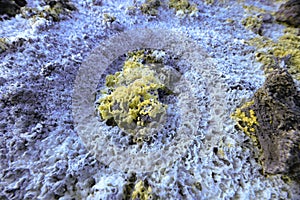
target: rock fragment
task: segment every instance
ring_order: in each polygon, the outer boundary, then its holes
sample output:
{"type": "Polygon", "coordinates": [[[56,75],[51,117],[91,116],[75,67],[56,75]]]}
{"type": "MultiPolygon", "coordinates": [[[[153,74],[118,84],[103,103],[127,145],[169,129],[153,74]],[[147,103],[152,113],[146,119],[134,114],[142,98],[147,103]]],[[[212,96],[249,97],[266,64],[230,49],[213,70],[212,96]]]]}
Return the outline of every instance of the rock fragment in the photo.
{"type": "Polygon", "coordinates": [[[20,8],[26,5],[27,4],[26,0],[0,0],[0,15],[5,15],[5,14],[10,17],[12,17],[19,13],[20,12],[20,8]]]}
{"type": "Polygon", "coordinates": [[[293,26],[300,26],[300,1],[298,0],[291,0],[281,5],[279,9],[276,13],[276,20],[280,22],[284,22],[293,26]]]}
{"type": "Polygon", "coordinates": [[[300,182],[300,108],[300,93],[297,89],[291,76],[286,70],[280,69],[270,74],[267,78],[262,88],[257,91],[254,96],[254,103],[252,108],[256,114],[259,125],[256,132],[260,145],[263,151],[262,153],[261,160],[264,167],[264,171],[269,174],[283,174],[289,176],[298,182],[300,182]]]}

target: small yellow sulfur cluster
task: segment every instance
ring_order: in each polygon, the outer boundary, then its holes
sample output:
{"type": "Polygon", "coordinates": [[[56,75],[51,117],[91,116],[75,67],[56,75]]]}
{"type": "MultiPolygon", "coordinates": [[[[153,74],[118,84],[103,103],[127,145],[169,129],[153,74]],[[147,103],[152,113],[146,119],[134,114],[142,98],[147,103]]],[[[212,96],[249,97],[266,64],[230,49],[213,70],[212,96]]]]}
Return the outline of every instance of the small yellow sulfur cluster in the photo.
{"type": "Polygon", "coordinates": [[[176,14],[179,15],[183,15],[188,14],[192,16],[196,14],[198,11],[198,9],[196,5],[191,3],[187,0],[170,0],[169,2],[169,6],[170,8],[174,8],[176,10],[176,14]]]}
{"type": "Polygon", "coordinates": [[[139,199],[140,200],[144,200],[153,199],[151,198],[152,196],[152,188],[149,186],[147,189],[145,186],[143,182],[144,181],[140,181],[135,185],[134,189],[133,193],[132,191],[131,199],[135,200],[139,199]]]}
{"type": "Polygon", "coordinates": [[[245,109],[249,107],[254,104],[254,101],[249,101],[251,102],[246,102],[241,108],[237,108],[235,112],[231,115],[232,118],[237,121],[237,126],[252,139],[255,144],[259,143],[258,142],[257,137],[254,135],[255,131],[255,126],[258,126],[259,124],[255,115],[255,114],[254,110],[250,109],[248,112],[242,111],[245,109]]]}
{"type": "Polygon", "coordinates": [[[163,91],[165,87],[154,68],[156,68],[150,62],[154,63],[155,58],[146,54],[144,51],[136,51],[138,52],[128,54],[128,58],[124,63],[122,71],[119,71],[112,75],[108,75],[106,78],[106,89],[102,91],[102,96],[98,101],[98,105],[97,109],[102,119],[107,120],[113,120],[121,128],[125,129],[134,135],[134,129],[139,126],[145,126],[154,121],[158,121],[162,115],[165,115],[167,106],[159,101],[159,90],[163,91]]]}

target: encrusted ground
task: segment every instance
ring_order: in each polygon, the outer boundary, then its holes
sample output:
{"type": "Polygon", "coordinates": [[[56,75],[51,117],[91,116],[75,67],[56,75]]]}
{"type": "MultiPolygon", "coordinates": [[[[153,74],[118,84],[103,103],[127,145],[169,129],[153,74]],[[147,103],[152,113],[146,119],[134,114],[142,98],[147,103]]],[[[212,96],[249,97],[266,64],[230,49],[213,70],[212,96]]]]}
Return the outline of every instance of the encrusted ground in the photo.
{"type": "MultiPolygon", "coordinates": [[[[149,0],[107,1],[103,0],[75,1],[28,0],[24,7],[24,1],[0,1],[15,6],[8,13],[1,6],[1,14],[0,29],[0,105],[1,109],[0,128],[0,199],[137,199],[225,199],[300,199],[299,188],[293,176],[289,177],[290,168],[285,165],[278,171],[268,168],[268,174],[260,159],[261,151],[253,140],[254,130],[262,123],[257,112],[265,110],[261,107],[253,109],[254,113],[243,116],[246,120],[243,125],[254,126],[242,130],[231,117],[238,107],[247,104],[256,93],[265,94],[261,88],[266,88],[265,77],[279,68],[285,68],[290,73],[295,85],[294,93],[299,92],[299,59],[299,30],[295,21],[291,21],[276,13],[283,1],[225,1],[149,0]],[[72,98],[77,76],[96,47],[104,52],[106,41],[123,33],[134,33],[130,40],[138,39],[146,28],[150,30],[166,30],[176,34],[169,36],[176,41],[175,35],[185,35],[186,42],[178,42],[172,46],[183,45],[177,51],[173,50],[173,58],[180,67],[186,65],[185,58],[201,55],[202,62],[191,62],[186,71],[181,72],[189,85],[189,91],[192,95],[182,95],[183,108],[197,107],[197,128],[189,145],[179,145],[184,151],[174,151],[173,154],[177,159],[162,165],[158,164],[160,168],[153,171],[142,171],[151,167],[147,166],[135,170],[104,162],[92,152],[75,128],[74,117],[72,111],[72,98]],[[291,52],[285,52],[281,47],[287,43],[291,52]],[[196,43],[193,48],[185,49],[188,45],[196,43]],[[190,101],[192,96],[194,104],[183,104],[190,101]]],[[[119,129],[108,126],[104,122],[101,128],[110,144],[116,144],[123,136],[117,134],[119,129]]],[[[286,128],[282,132],[287,142],[294,130],[286,128]]],[[[192,112],[185,112],[187,116],[177,116],[186,121],[191,117],[195,118],[192,112]]],[[[292,100],[288,98],[286,108],[293,110],[292,100]]],[[[119,156],[105,154],[105,149],[101,146],[96,147],[105,156],[119,156]]],[[[274,166],[267,154],[263,154],[270,167],[274,166]]],[[[277,118],[276,125],[280,127],[286,120],[277,118]]],[[[112,73],[107,69],[105,76],[112,73]]],[[[179,114],[175,108],[174,116],[179,114]]],[[[291,126],[299,123],[292,121],[291,126]]],[[[186,127],[187,131],[195,127],[186,127]]],[[[135,158],[133,152],[129,158],[135,158]]],[[[262,99],[270,98],[262,95],[262,99]]],[[[255,101],[250,106],[257,105],[255,101]]],[[[161,35],[167,34],[161,31],[161,35]]]]}

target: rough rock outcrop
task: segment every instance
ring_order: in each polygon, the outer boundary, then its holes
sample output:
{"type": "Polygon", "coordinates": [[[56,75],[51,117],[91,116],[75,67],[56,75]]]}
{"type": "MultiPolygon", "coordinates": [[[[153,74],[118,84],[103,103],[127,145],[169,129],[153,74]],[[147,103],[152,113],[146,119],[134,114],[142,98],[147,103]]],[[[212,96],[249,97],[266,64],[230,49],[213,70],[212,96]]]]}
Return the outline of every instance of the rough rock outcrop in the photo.
{"type": "Polygon", "coordinates": [[[298,0],[291,0],[283,4],[282,4],[276,14],[276,20],[280,22],[284,22],[294,26],[300,26],[300,1],[298,0]]]}
{"type": "Polygon", "coordinates": [[[27,4],[26,0],[0,0],[0,15],[4,15],[5,14],[11,17],[15,16],[16,14],[20,12],[20,8],[26,5],[27,4]]]}
{"type": "Polygon", "coordinates": [[[255,113],[259,124],[257,127],[256,135],[263,150],[261,160],[264,167],[264,172],[271,174],[283,174],[289,176],[298,182],[300,182],[300,93],[297,89],[291,76],[286,70],[280,69],[273,72],[268,76],[262,88],[257,91],[254,96],[254,104],[251,106],[255,113]]]}

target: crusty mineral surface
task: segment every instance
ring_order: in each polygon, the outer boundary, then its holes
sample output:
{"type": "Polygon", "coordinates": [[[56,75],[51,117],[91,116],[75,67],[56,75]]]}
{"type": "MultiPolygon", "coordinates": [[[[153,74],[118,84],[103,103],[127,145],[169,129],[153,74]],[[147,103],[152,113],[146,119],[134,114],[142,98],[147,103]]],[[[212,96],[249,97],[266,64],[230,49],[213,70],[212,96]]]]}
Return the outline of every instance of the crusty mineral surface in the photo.
{"type": "MultiPolygon", "coordinates": [[[[147,2],[158,2],[155,0],[26,0],[27,4],[18,11],[17,15],[0,14],[0,196],[0,200],[57,199],[126,199],[144,196],[139,195],[141,190],[151,194],[154,199],[300,199],[299,185],[295,181],[285,182],[281,174],[266,177],[261,172],[262,167],[257,160],[257,149],[252,144],[248,136],[235,129],[236,123],[229,116],[245,99],[253,98],[254,92],[261,88],[266,78],[262,65],[266,63],[281,63],[288,61],[289,70],[298,63],[297,30],[273,22],[273,12],[277,11],[281,3],[274,0],[213,1],[205,0],[183,0],[178,2],[197,6],[195,10],[178,10],[169,7],[170,0],[158,0],[162,4],[157,8],[147,2]],[[127,134],[120,128],[100,120],[95,111],[95,98],[99,88],[105,84],[105,76],[121,71],[126,53],[143,49],[164,50],[164,54],[154,54],[165,59],[164,67],[156,71],[166,74],[159,78],[170,81],[173,93],[159,100],[168,104],[166,123],[159,124],[165,132],[153,135],[155,140],[147,141],[140,144],[131,142],[131,135],[127,134]],[[243,26],[241,20],[251,17],[261,21],[263,39],[255,40],[262,45],[252,46],[252,39],[261,36],[243,26]],[[92,138],[76,131],[75,116],[85,120],[78,121],[96,132],[92,138]],[[77,106],[85,112],[75,112],[75,89],[81,89],[79,96],[82,100],[77,106]],[[104,145],[92,146],[85,145],[82,135],[92,143],[94,138],[104,145]],[[256,57],[262,51],[267,51],[265,63],[257,62],[256,57]],[[179,81],[174,81],[169,74],[179,73],[182,85],[177,87],[179,81]],[[102,154],[92,154],[88,147],[92,147],[102,154]],[[94,123],[100,128],[85,125],[94,123]],[[82,80],[84,84],[75,84],[77,80],[82,80]],[[86,88],[87,83],[96,85],[86,88]],[[284,41],[274,44],[283,37],[284,41]],[[281,51],[273,54],[275,48],[281,51]],[[290,41],[295,43],[286,45],[290,41]],[[103,57],[98,56],[101,51],[103,57]],[[159,160],[159,156],[166,158],[159,160]]],[[[240,125],[253,125],[247,128],[251,135],[258,132],[258,116],[262,127],[262,115],[256,116],[252,107],[251,113],[240,112],[240,116],[247,120],[240,125]]],[[[286,140],[279,140],[279,146],[295,144],[294,136],[299,129],[291,128],[284,131],[286,140]]],[[[14,2],[20,7],[16,0],[0,0],[0,11],[4,2],[14,2]]],[[[283,166],[283,173],[292,172],[283,166]]],[[[297,107],[289,104],[287,111],[297,107]]],[[[247,106],[258,105],[251,101],[247,106]]],[[[273,122],[282,122],[277,118],[273,122]]],[[[286,151],[290,152],[290,148],[286,147],[286,151]]],[[[275,115],[271,111],[268,115],[275,115]]]]}
{"type": "Polygon", "coordinates": [[[254,96],[254,102],[253,109],[257,116],[259,124],[257,134],[261,147],[263,151],[262,156],[262,162],[264,166],[264,172],[271,174],[286,174],[298,181],[300,181],[300,104],[300,92],[298,91],[290,74],[284,70],[276,70],[268,76],[262,88],[257,91],[254,96]]]}

